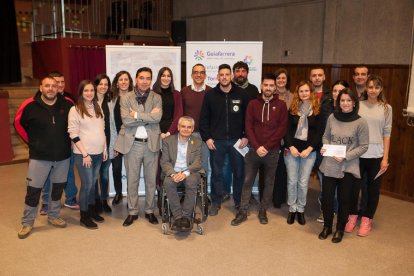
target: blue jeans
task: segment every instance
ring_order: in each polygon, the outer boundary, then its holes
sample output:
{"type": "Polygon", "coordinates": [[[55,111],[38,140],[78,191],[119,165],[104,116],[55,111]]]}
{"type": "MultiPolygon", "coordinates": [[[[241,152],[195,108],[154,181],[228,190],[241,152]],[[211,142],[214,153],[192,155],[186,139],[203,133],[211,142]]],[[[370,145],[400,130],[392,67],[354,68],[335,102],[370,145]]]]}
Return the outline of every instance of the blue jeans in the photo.
{"type": "Polygon", "coordinates": [[[66,201],[76,200],[76,198],[78,190],[75,183],[74,167],[75,159],[73,151],[71,154],[69,168],[68,173],[68,177],[67,184],[65,188],[65,193],[66,201]]]}
{"type": "Polygon", "coordinates": [[[75,164],[77,167],[81,181],[81,184],[79,196],[79,203],[81,211],[88,211],[88,205],[95,205],[95,184],[97,180],[100,167],[102,163],[103,154],[91,155],[90,156],[92,159],[92,164],[90,168],[83,166],[83,158],[81,154],[75,154],[75,164]]]}
{"type": "MultiPolygon", "coordinates": [[[[72,151],[70,158],[69,169],[68,171],[67,182],[65,189],[65,192],[66,202],[73,200],[76,200],[76,196],[78,191],[75,183],[74,168],[74,155],[72,151]]],[[[49,175],[45,182],[42,191],[42,204],[44,204],[48,205],[48,201],[50,188],[50,180],[49,175]]]]}
{"type": "Polygon", "coordinates": [[[223,172],[224,162],[226,154],[229,154],[230,160],[233,176],[233,198],[236,206],[240,205],[241,197],[241,192],[243,184],[244,178],[244,158],[233,146],[238,139],[229,139],[227,140],[215,140],[214,145],[215,143],[216,150],[210,150],[210,162],[212,171],[211,186],[211,193],[212,203],[220,207],[222,198],[224,182],[224,177],[223,172]]]}
{"type": "Polygon", "coordinates": [[[287,177],[288,185],[287,183],[289,212],[303,212],[306,205],[306,200],[307,196],[308,186],[310,176],[316,157],[315,150],[309,154],[307,158],[293,157],[290,152],[285,156],[285,162],[287,170],[287,177]]]}
{"type": "Polygon", "coordinates": [[[109,177],[109,168],[111,163],[111,159],[106,160],[108,161],[102,162],[99,172],[99,182],[100,186],[98,189],[98,181],[96,181],[95,188],[95,199],[100,200],[106,201],[108,197],[109,177]]]}
{"type": "Polygon", "coordinates": [[[223,192],[229,194],[231,193],[232,177],[232,167],[231,167],[229,154],[226,154],[225,156],[223,170],[223,176],[224,180],[223,187],[223,192]]]}

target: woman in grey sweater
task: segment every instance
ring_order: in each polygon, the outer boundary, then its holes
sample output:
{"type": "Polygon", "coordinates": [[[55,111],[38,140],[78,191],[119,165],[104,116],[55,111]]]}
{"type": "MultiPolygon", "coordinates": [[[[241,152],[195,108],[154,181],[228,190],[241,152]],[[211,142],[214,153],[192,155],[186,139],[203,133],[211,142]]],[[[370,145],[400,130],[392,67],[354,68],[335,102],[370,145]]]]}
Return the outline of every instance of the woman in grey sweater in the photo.
{"type": "Polygon", "coordinates": [[[338,205],[338,212],[336,230],[331,242],[338,243],[342,240],[349,213],[352,190],[357,188],[356,179],[360,178],[359,157],[367,151],[369,140],[369,134],[368,125],[365,119],[361,118],[358,114],[359,104],[358,98],[355,92],[348,88],[341,91],[338,96],[334,113],[329,116],[324,134],[322,140],[324,145],[321,150],[322,155],[325,155],[327,146],[325,145],[341,145],[346,147],[346,152],[345,157],[333,156],[324,156],[319,170],[323,173],[322,206],[324,221],[324,226],[323,230],[319,235],[319,239],[324,240],[332,233],[333,220],[334,212],[333,213],[335,191],[337,188],[338,205]]]}
{"type": "MultiPolygon", "coordinates": [[[[388,160],[390,144],[390,140],[392,125],[392,107],[386,103],[383,91],[383,82],[382,78],[376,75],[371,75],[367,81],[367,100],[360,102],[359,114],[362,118],[366,119],[369,125],[369,146],[367,152],[362,155],[360,159],[360,167],[361,175],[367,173],[367,204],[366,209],[362,211],[361,223],[357,235],[360,236],[366,236],[370,233],[372,226],[372,221],[378,205],[380,192],[381,176],[388,168],[389,164],[388,160]]],[[[358,216],[358,203],[359,189],[352,194],[350,214],[345,230],[348,233],[352,232],[356,225],[358,216]]]]}

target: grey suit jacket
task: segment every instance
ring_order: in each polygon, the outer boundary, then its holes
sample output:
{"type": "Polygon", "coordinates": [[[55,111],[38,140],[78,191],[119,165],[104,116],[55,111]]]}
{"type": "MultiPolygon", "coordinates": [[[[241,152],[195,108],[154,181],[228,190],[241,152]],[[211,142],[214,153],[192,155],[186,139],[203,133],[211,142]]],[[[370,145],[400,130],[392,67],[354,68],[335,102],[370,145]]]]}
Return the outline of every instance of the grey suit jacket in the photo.
{"type": "MultiPolygon", "coordinates": [[[[175,173],[174,168],[177,156],[177,152],[178,134],[169,136],[162,141],[162,149],[161,160],[160,162],[163,174],[168,176],[175,173]]],[[[188,170],[191,174],[203,171],[202,170],[201,161],[201,148],[202,142],[199,138],[192,135],[189,139],[188,143],[187,154],[187,162],[188,170]]]]}
{"type": "Polygon", "coordinates": [[[148,135],[148,148],[153,152],[159,151],[160,147],[160,132],[159,123],[162,116],[162,101],[160,95],[156,94],[155,92],[151,91],[144,105],[138,105],[134,91],[131,91],[120,97],[120,105],[122,124],[118,137],[115,143],[114,149],[120,153],[125,154],[129,152],[134,142],[136,131],[139,126],[144,126],[148,135]],[[135,119],[130,116],[131,109],[137,112],[137,119],[135,119]],[[161,112],[151,113],[153,108],[159,108],[161,112]]]}

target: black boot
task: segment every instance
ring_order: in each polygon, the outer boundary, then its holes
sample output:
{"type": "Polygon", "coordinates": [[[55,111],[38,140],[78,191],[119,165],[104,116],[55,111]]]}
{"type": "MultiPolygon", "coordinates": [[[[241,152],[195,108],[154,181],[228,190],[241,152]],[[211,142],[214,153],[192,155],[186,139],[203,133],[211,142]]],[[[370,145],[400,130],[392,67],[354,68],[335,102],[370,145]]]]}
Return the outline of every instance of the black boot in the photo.
{"type": "Polygon", "coordinates": [[[332,235],[332,227],[324,226],[322,231],[319,235],[318,238],[321,240],[325,240],[331,233],[332,235]]]}
{"type": "Polygon", "coordinates": [[[334,234],[333,239],[332,237],[332,241],[333,243],[337,243],[341,242],[344,234],[344,233],[343,229],[341,232],[341,230],[337,230],[334,234]]]}
{"type": "Polygon", "coordinates": [[[80,211],[81,218],[80,219],[80,225],[85,227],[89,229],[96,229],[98,228],[97,224],[93,222],[89,215],[90,214],[86,211],[80,211]]]}
{"type": "Polygon", "coordinates": [[[102,203],[103,211],[106,213],[111,213],[112,211],[111,207],[108,205],[107,200],[104,200],[102,201],[103,205],[102,203]]]}
{"type": "Polygon", "coordinates": [[[97,214],[101,214],[103,211],[102,201],[99,199],[95,199],[96,204],[95,206],[95,210],[97,214]]]}
{"type": "Polygon", "coordinates": [[[305,215],[304,217],[304,212],[297,212],[296,214],[298,223],[301,225],[305,225],[306,224],[305,215]]]}
{"type": "Polygon", "coordinates": [[[296,212],[289,212],[287,219],[287,223],[289,224],[293,224],[295,220],[296,212]]]}
{"type": "Polygon", "coordinates": [[[100,223],[104,221],[104,218],[102,217],[98,214],[97,214],[95,210],[96,206],[94,205],[89,205],[88,208],[88,210],[90,218],[91,218],[96,222],[100,223]]]}

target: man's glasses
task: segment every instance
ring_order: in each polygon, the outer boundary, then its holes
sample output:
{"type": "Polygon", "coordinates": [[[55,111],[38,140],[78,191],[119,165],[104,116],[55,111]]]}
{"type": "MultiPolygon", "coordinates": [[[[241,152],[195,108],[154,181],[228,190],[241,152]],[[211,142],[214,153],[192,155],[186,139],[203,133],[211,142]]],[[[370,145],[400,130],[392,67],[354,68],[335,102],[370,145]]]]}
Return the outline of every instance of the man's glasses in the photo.
{"type": "Polygon", "coordinates": [[[204,75],[207,73],[204,71],[193,71],[192,74],[197,75],[204,75]]]}

